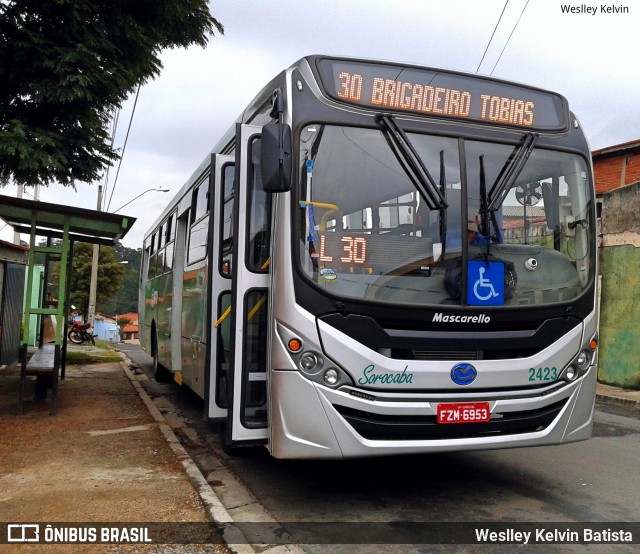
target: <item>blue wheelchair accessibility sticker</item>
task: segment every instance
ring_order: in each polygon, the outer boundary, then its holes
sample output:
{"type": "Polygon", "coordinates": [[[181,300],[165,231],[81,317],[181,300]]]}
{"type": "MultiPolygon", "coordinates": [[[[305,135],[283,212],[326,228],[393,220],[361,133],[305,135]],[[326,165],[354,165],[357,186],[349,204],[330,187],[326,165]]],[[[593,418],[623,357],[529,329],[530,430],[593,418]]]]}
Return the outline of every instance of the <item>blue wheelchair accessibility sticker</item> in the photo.
{"type": "Polygon", "coordinates": [[[468,261],[468,276],[467,301],[469,305],[488,306],[503,305],[505,300],[504,291],[504,263],[500,262],[468,261]]]}

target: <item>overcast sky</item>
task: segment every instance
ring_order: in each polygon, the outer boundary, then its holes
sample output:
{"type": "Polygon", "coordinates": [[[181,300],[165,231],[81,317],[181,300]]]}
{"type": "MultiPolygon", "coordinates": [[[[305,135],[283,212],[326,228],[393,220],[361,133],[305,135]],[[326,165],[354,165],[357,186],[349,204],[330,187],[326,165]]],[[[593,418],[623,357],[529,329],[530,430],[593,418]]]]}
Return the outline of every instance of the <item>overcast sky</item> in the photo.
{"type": "MultiPolygon", "coordinates": [[[[252,98],[273,76],[306,54],[323,54],[372,58],[472,72],[476,71],[505,5],[505,0],[318,0],[306,3],[298,0],[216,0],[210,3],[213,15],[225,26],[225,35],[212,37],[208,47],[164,52],[162,59],[164,66],[161,76],[141,89],[115,187],[117,164],[110,170],[106,190],[112,212],[149,188],[166,187],[171,193],[148,192],[119,212],[139,218],[122,243],[137,249],[150,225],[252,98]]],[[[640,26],[640,3],[630,0],[608,5],[626,8],[629,13],[601,13],[601,3],[550,0],[510,0],[478,73],[549,89],[563,94],[582,124],[592,150],[640,138],[640,64],[637,57],[637,38],[640,26]],[[562,6],[585,6],[595,7],[595,13],[563,13],[562,6]]],[[[96,208],[98,183],[78,183],[76,191],[53,185],[41,191],[41,200],[88,208],[96,208]]],[[[133,109],[132,97],[120,111],[114,145],[122,148],[133,109]]],[[[0,230],[0,239],[13,240],[8,228],[0,230]]],[[[0,194],[15,195],[15,187],[6,187],[0,194]]]]}

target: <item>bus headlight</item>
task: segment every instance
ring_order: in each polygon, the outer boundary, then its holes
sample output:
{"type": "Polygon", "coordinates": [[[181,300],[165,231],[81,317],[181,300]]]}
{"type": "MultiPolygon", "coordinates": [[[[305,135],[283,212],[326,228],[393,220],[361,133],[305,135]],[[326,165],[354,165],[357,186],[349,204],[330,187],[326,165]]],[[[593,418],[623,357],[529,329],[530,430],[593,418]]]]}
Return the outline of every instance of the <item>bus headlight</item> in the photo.
{"type": "Polygon", "coordinates": [[[581,370],[584,371],[588,368],[589,365],[591,360],[591,356],[589,352],[585,351],[581,351],[583,352],[580,352],[576,359],[576,363],[581,370]]]}
{"type": "Polygon", "coordinates": [[[334,361],[323,354],[318,340],[293,331],[278,322],[277,332],[291,360],[301,375],[310,381],[320,385],[337,389],[345,385],[354,386],[352,377],[334,361]]]}
{"type": "Polygon", "coordinates": [[[332,368],[325,370],[323,377],[324,380],[327,385],[332,386],[338,383],[340,376],[337,370],[332,368]]]}
{"type": "Polygon", "coordinates": [[[570,382],[572,381],[576,378],[577,374],[576,368],[574,366],[570,365],[566,370],[565,372],[565,376],[566,380],[570,382]]]}
{"type": "Polygon", "coordinates": [[[312,352],[306,352],[301,355],[299,362],[299,365],[302,370],[307,373],[317,373],[321,369],[323,360],[319,355],[312,352]]]}
{"type": "Polygon", "coordinates": [[[566,368],[562,376],[563,379],[568,382],[572,382],[586,373],[592,362],[594,354],[592,348],[594,347],[590,343],[589,349],[585,349],[579,352],[577,356],[573,360],[566,368]]]}

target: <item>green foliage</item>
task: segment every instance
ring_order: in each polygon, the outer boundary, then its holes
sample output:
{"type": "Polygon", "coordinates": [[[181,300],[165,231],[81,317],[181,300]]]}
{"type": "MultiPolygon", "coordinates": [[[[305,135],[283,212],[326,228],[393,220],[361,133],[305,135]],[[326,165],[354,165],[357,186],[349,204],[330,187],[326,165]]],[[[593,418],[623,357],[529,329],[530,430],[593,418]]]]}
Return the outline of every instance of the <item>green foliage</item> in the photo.
{"type": "Polygon", "coordinates": [[[98,179],[102,171],[119,157],[111,146],[108,129],[109,116],[140,85],[158,76],[162,68],[159,55],[163,49],[196,45],[205,46],[215,28],[222,34],[224,28],[209,12],[207,0],[1,0],[0,5],[0,186],[6,185],[12,178],[16,184],[48,184],[53,181],[72,186],[78,181],[90,182],[98,179]]]}
{"type": "MultiPolygon", "coordinates": [[[[71,304],[75,305],[79,312],[86,315],[88,308],[93,252],[93,245],[85,243],[75,243],[73,254],[73,268],[71,290],[71,304]]],[[[125,270],[123,264],[119,263],[113,248],[101,246],[99,252],[96,298],[97,307],[122,288],[125,270]]]]}
{"type": "Polygon", "coordinates": [[[116,322],[119,328],[119,335],[121,339],[121,341],[124,336],[124,329],[125,327],[133,322],[130,318],[124,317],[118,317],[116,322]]]}
{"type": "Polygon", "coordinates": [[[113,315],[138,312],[138,302],[139,280],[141,256],[141,249],[136,249],[128,248],[118,243],[115,248],[116,258],[120,261],[125,261],[128,263],[120,265],[124,268],[124,275],[122,287],[103,302],[96,302],[96,311],[109,315],[113,315]]]}

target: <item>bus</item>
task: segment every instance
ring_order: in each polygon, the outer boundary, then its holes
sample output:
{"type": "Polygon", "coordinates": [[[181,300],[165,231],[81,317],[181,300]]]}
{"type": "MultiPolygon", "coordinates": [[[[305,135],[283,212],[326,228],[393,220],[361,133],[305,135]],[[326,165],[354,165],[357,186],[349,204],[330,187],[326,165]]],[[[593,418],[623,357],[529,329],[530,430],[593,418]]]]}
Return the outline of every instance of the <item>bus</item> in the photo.
{"type": "Polygon", "coordinates": [[[343,458],[552,445],[584,440],[591,436],[595,394],[598,335],[595,189],[590,153],[582,128],[562,94],[478,75],[383,61],[312,55],[292,64],[263,88],[173,198],[144,237],[140,295],[141,343],[153,359],[157,379],[169,378],[193,390],[203,399],[205,419],[219,423],[227,451],[264,444],[274,458],[343,458]]]}

